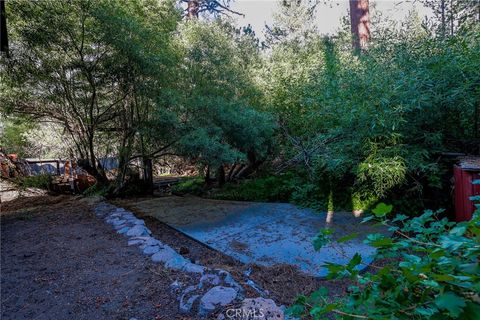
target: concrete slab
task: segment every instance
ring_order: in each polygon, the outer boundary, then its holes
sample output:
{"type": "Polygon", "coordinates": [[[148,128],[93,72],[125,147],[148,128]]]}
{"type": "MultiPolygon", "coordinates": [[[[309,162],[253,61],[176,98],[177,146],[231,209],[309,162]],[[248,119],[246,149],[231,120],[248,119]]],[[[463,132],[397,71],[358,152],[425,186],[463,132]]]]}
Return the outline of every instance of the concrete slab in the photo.
{"type": "Polygon", "coordinates": [[[361,254],[366,265],[371,262],[375,249],[362,243],[367,234],[379,232],[385,233],[385,230],[371,225],[360,224],[361,218],[356,218],[350,213],[336,213],[330,226],[334,231],[333,237],[336,239],[354,232],[359,233],[359,238],[342,244],[337,243],[324,247],[318,252],[314,250],[312,240],[321,228],[325,227],[326,213],[316,213],[308,209],[301,209],[291,204],[277,203],[257,203],[213,200],[190,197],[170,197],[153,199],[132,204],[136,209],[153,216],[165,223],[210,246],[245,263],[255,263],[261,265],[270,266],[276,264],[289,264],[297,266],[305,273],[318,276],[325,276],[327,271],[322,265],[326,262],[346,264],[355,253],[361,254]]]}

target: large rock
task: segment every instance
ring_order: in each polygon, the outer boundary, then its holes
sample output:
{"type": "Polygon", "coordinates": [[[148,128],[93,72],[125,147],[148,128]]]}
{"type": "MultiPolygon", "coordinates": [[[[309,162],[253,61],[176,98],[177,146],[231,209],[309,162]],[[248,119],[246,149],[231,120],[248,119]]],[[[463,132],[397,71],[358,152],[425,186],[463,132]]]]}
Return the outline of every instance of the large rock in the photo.
{"type": "Polygon", "coordinates": [[[122,225],[126,223],[126,220],[120,219],[116,219],[112,221],[112,223],[115,227],[118,226],[122,225]]]}
{"type": "Polygon", "coordinates": [[[127,236],[132,237],[144,236],[148,236],[150,232],[149,231],[147,228],[141,225],[134,225],[126,234],[127,236]]]}
{"type": "Polygon", "coordinates": [[[143,249],[143,253],[147,255],[152,255],[160,251],[160,247],[155,245],[156,246],[148,246],[143,249]]]}
{"type": "Polygon", "coordinates": [[[165,264],[165,267],[176,270],[183,270],[185,267],[187,265],[191,262],[182,256],[177,254],[177,255],[168,260],[165,264]]]}
{"type": "Polygon", "coordinates": [[[117,229],[117,233],[122,234],[128,233],[127,232],[131,229],[127,226],[125,226],[119,229],[117,229]]]}
{"type": "Polygon", "coordinates": [[[233,288],[229,287],[217,286],[212,288],[202,297],[200,301],[199,313],[202,317],[214,311],[218,307],[225,306],[230,303],[234,301],[237,296],[237,291],[233,288]]]}
{"type": "Polygon", "coordinates": [[[241,317],[238,319],[247,320],[284,320],[285,318],[284,313],[282,309],[276,305],[274,301],[270,299],[260,298],[248,298],[243,300],[240,309],[241,313],[237,311],[241,317]]]}
{"type": "Polygon", "coordinates": [[[200,265],[189,262],[183,266],[182,269],[184,271],[188,273],[203,273],[206,269],[206,268],[200,265]]]}
{"type": "Polygon", "coordinates": [[[153,254],[151,258],[153,262],[161,262],[165,263],[170,260],[175,258],[178,255],[174,250],[167,246],[163,247],[160,247],[160,251],[154,254],[153,254]]]}

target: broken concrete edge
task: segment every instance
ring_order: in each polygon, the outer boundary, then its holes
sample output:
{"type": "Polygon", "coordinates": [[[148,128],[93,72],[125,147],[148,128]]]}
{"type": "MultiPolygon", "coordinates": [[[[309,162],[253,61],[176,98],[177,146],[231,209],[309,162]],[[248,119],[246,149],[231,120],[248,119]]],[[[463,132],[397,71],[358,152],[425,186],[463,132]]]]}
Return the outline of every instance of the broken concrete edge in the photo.
{"type": "MultiPolygon", "coordinates": [[[[111,225],[120,234],[128,238],[128,246],[136,246],[155,263],[163,263],[164,267],[188,273],[196,273],[201,275],[200,281],[197,285],[184,288],[177,280],[172,283],[172,291],[176,292],[180,313],[190,313],[194,305],[198,305],[198,316],[204,318],[219,308],[229,305],[236,301],[241,301],[240,312],[255,312],[266,315],[262,319],[273,319],[280,320],[284,319],[284,306],[277,307],[273,300],[262,297],[254,298],[245,298],[243,294],[244,289],[231,275],[228,271],[221,269],[212,269],[192,262],[181,255],[168,245],[153,237],[151,232],[145,224],[144,220],[137,218],[132,212],[108,203],[101,196],[84,200],[93,206],[95,215],[111,225]],[[259,310],[265,306],[266,310],[259,310]],[[204,294],[198,294],[200,290],[204,294]]],[[[250,279],[245,283],[260,293],[264,292],[250,279]]]]}

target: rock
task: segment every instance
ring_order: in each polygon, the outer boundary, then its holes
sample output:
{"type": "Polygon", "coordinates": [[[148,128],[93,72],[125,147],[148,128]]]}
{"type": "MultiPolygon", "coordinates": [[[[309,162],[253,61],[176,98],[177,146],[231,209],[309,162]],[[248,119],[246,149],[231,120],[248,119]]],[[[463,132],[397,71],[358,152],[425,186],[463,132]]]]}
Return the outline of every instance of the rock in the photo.
{"type": "Polygon", "coordinates": [[[182,269],[184,271],[190,273],[203,273],[206,269],[206,268],[200,265],[189,262],[183,266],[182,269]]]}
{"type": "Polygon", "coordinates": [[[237,296],[237,291],[233,288],[229,287],[217,286],[212,288],[202,297],[200,301],[199,313],[202,317],[214,311],[217,307],[222,306],[229,304],[234,301],[237,296]]]}
{"type": "Polygon", "coordinates": [[[141,240],[145,242],[149,240],[149,239],[153,239],[152,237],[148,236],[136,236],[129,238],[132,240],[141,240]]]}
{"type": "Polygon", "coordinates": [[[117,225],[114,226],[115,231],[116,230],[119,230],[127,226],[127,224],[125,223],[117,225]]]}
{"type": "Polygon", "coordinates": [[[121,220],[116,217],[112,217],[110,216],[106,218],[106,222],[109,224],[114,224],[115,222],[121,220]]]}
{"type": "Polygon", "coordinates": [[[190,263],[190,261],[177,254],[178,255],[174,256],[165,263],[165,267],[176,270],[183,270],[186,265],[190,263]]]}
{"type": "Polygon", "coordinates": [[[139,245],[144,244],[145,241],[140,239],[131,239],[129,240],[128,241],[128,246],[139,245]]]}
{"type": "Polygon", "coordinates": [[[115,219],[117,220],[113,220],[112,223],[115,227],[116,226],[122,225],[126,223],[126,220],[120,219],[115,219]]]}
{"type": "Polygon", "coordinates": [[[223,282],[227,285],[231,287],[233,287],[238,291],[243,291],[243,287],[239,285],[237,281],[232,277],[230,273],[226,271],[221,269],[217,269],[219,275],[223,278],[223,282]]]}
{"type": "Polygon", "coordinates": [[[203,287],[203,285],[211,285],[215,286],[219,285],[221,281],[219,277],[215,274],[204,274],[200,279],[199,287],[203,287]]]}
{"type": "Polygon", "coordinates": [[[127,233],[130,229],[130,227],[126,226],[124,226],[124,227],[116,231],[118,232],[116,233],[123,234],[127,233]]]}
{"type": "Polygon", "coordinates": [[[153,254],[151,258],[153,262],[164,262],[164,263],[172,259],[178,255],[174,250],[169,247],[165,246],[166,247],[161,247],[159,252],[153,254]]]}
{"type": "Polygon", "coordinates": [[[145,227],[141,225],[134,225],[126,234],[127,236],[132,237],[145,236],[149,235],[150,231],[145,227]]]}
{"type": "Polygon", "coordinates": [[[183,290],[182,296],[184,296],[191,292],[192,292],[197,289],[197,287],[192,285],[191,285],[187,287],[183,290]]]}
{"type": "Polygon", "coordinates": [[[242,301],[241,314],[243,317],[248,316],[244,319],[267,320],[285,320],[284,312],[281,308],[276,305],[274,301],[270,299],[260,298],[247,298],[242,301]]]}
{"type": "Polygon", "coordinates": [[[160,241],[152,237],[150,237],[145,241],[145,245],[150,246],[156,245],[160,245],[161,243],[160,241]]]}
{"type": "Polygon", "coordinates": [[[151,255],[156,253],[161,250],[159,246],[148,246],[143,249],[143,253],[147,255],[151,255]]]}
{"type": "Polygon", "coordinates": [[[181,313],[189,313],[191,310],[194,303],[200,296],[198,295],[193,295],[190,297],[185,301],[185,297],[183,294],[180,300],[180,304],[179,308],[181,313]]]}

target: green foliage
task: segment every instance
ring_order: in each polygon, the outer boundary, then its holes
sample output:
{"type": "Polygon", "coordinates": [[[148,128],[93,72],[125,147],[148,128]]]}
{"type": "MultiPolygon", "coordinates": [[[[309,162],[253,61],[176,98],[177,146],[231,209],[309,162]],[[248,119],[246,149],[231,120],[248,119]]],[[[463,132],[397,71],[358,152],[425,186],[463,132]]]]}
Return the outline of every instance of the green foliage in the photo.
{"type": "Polygon", "coordinates": [[[173,154],[194,160],[200,168],[208,165],[216,167],[226,164],[240,164],[263,159],[270,153],[275,125],[274,116],[257,110],[261,94],[252,80],[252,68],[259,60],[258,42],[248,30],[241,32],[225,21],[190,21],[180,24],[180,12],[172,0],[104,0],[44,1],[12,0],[7,3],[12,46],[11,58],[2,60],[2,79],[0,97],[3,112],[30,115],[38,121],[48,121],[60,124],[69,155],[82,159],[86,169],[105,185],[107,178],[96,159],[106,155],[118,157],[119,166],[114,193],[125,188],[125,184],[136,182],[128,176],[139,169],[131,170],[137,159],[153,159],[173,154]]]}
{"type": "Polygon", "coordinates": [[[27,156],[29,152],[30,144],[25,134],[35,126],[32,123],[23,119],[2,119],[0,125],[0,145],[6,153],[15,153],[22,157],[27,156]]]}
{"type": "Polygon", "coordinates": [[[19,186],[19,188],[24,190],[28,188],[37,188],[42,189],[49,190],[52,182],[52,176],[48,174],[38,174],[40,175],[27,176],[23,177],[19,177],[15,179],[15,183],[19,186]]]}
{"type": "Polygon", "coordinates": [[[438,161],[440,152],[479,152],[474,143],[480,123],[478,108],[480,75],[477,71],[480,67],[480,38],[477,26],[442,41],[421,30],[408,27],[397,31],[391,28],[379,28],[367,52],[359,56],[346,49],[350,40],[339,37],[332,39],[312,36],[301,42],[287,39],[273,46],[271,55],[267,59],[260,85],[265,89],[264,106],[279,117],[284,134],[280,139],[281,151],[299,170],[310,171],[310,183],[319,184],[317,177],[322,176],[329,180],[333,189],[340,187],[346,192],[352,188],[357,203],[362,199],[389,199],[393,193],[408,194],[409,199],[421,206],[423,190],[448,189],[448,179],[443,179],[444,169],[438,161]],[[471,138],[472,144],[465,144],[471,138]]]}
{"type": "Polygon", "coordinates": [[[187,194],[200,195],[204,194],[205,190],[205,179],[202,177],[189,177],[187,178],[182,178],[182,179],[179,183],[172,186],[172,193],[177,194],[187,194]]]}
{"type": "MultiPolygon", "coordinates": [[[[362,263],[360,255],[353,257],[347,265],[328,264],[329,278],[350,278],[352,282],[348,295],[342,299],[333,301],[329,298],[327,288],[322,288],[307,297],[301,295],[289,311],[296,316],[309,316],[315,319],[324,319],[327,313],[338,319],[477,319],[480,311],[480,269],[478,257],[480,256],[480,210],[476,211],[471,221],[458,223],[450,222],[445,218],[438,219],[439,212],[426,211],[421,215],[410,220],[404,215],[397,215],[395,219],[389,220],[384,217],[391,212],[392,207],[382,203],[373,209],[374,215],[364,220],[378,219],[383,224],[389,226],[391,231],[395,231],[396,237],[392,239],[379,234],[370,234],[364,242],[378,249],[376,258],[387,261],[380,266],[372,265],[371,272],[360,273],[354,267],[362,263]]],[[[317,250],[331,241],[331,229],[324,229],[314,240],[314,245],[317,250]]],[[[351,239],[347,236],[343,241],[351,239]]]]}
{"type": "Polygon", "coordinates": [[[212,193],[210,196],[214,198],[230,200],[251,201],[255,201],[288,202],[291,198],[291,196],[295,189],[298,182],[291,174],[285,174],[283,175],[273,176],[244,180],[227,184],[223,188],[212,193]]]}
{"type": "Polygon", "coordinates": [[[257,101],[260,94],[252,81],[251,70],[258,56],[258,52],[253,44],[250,36],[240,33],[229,24],[220,20],[214,22],[188,21],[182,25],[177,39],[183,61],[180,85],[181,95],[178,102],[185,107],[185,135],[180,139],[178,149],[181,154],[196,160],[199,165],[208,165],[215,167],[225,164],[241,163],[246,162],[248,153],[252,153],[258,158],[265,158],[271,147],[275,124],[271,115],[258,111],[257,101]]]}

